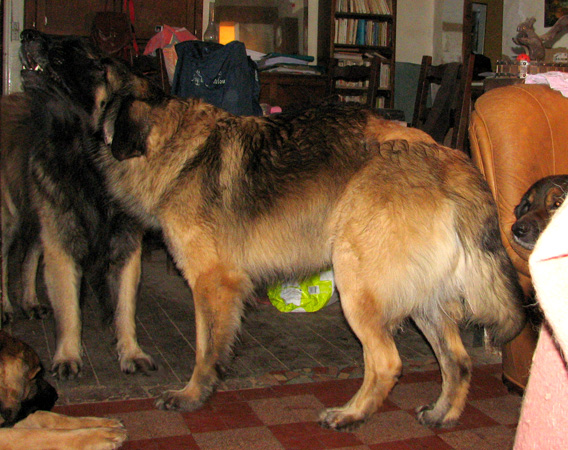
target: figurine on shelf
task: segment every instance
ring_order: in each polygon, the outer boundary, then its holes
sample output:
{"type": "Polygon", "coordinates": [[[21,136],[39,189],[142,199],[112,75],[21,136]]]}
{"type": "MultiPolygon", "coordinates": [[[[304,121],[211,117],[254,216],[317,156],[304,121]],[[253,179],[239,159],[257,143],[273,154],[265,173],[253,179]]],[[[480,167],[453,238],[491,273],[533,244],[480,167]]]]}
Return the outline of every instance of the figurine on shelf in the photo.
{"type": "Polygon", "coordinates": [[[543,61],[545,56],[545,48],[551,48],[555,41],[568,30],[568,14],[559,18],[549,31],[541,36],[537,35],[534,29],[535,18],[529,18],[517,26],[517,35],[513,39],[514,43],[527,48],[531,61],[543,61]]]}
{"type": "Polygon", "coordinates": [[[529,55],[523,53],[517,56],[517,60],[519,65],[519,77],[522,78],[526,78],[528,72],[528,68],[530,64],[531,59],[530,59],[529,55]]]}

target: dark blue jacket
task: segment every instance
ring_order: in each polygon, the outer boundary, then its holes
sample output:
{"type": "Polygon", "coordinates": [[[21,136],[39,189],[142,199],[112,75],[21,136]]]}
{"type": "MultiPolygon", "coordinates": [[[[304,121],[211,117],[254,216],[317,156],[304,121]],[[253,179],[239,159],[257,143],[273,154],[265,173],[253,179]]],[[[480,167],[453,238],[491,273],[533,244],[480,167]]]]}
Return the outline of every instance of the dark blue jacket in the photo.
{"type": "Polygon", "coordinates": [[[178,57],[173,80],[172,93],[183,98],[197,97],[237,115],[261,115],[262,111],[259,102],[260,86],[256,64],[247,56],[245,46],[242,42],[234,41],[225,45],[200,41],[184,41],[175,46],[178,57]]]}

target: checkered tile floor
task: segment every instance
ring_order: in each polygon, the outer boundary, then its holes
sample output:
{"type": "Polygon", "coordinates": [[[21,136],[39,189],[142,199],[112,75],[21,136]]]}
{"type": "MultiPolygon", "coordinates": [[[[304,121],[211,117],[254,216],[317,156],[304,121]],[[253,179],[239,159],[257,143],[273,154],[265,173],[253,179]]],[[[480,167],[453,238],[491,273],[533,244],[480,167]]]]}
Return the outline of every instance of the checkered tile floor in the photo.
{"type": "Polygon", "coordinates": [[[420,425],[415,419],[414,408],[435,400],[440,388],[439,371],[425,371],[411,372],[402,378],[378,413],[354,432],[339,432],[323,429],[317,423],[317,414],[323,408],[343,404],[356,392],[362,380],[358,378],[339,379],[301,384],[285,384],[262,388],[217,392],[208,404],[199,411],[184,413],[168,412],[156,410],[151,399],[58,406],[56,411],[72,415],[102,415],[121,419],[128,430],[129,438],[122,448],[126,450],[220,450],[267,450],[271,449],[302,450],[346,449],[422,450],[498,450],[511,449],[522,398],[508,392],[501,382],[499,365],[483,365],[475,368],[468,404],[458,426],[452,429],[430,429],[420,425]]]}
{"type": "MultiPolygon", "coordinates": [[[[146,375],[126,375],[120,372],[117,362],[113,333],[101,325],[96,303],[87,296],[84,307],[83,329],[84,365],[81,379],[63,382],[48,377],[59,392],[58,411],[74,415],[107,415],[120,417],[127,427],[129,439],[122,448],[139,450],[244,449],[374,449],[499,450],[511,448],[521,400],[519,396],[507,392],[500,379],[500,356],[483,348],[475,331],[464,329],[464,342],[474,364],[473,383],[467,408],[458,427],[447,430],[432,430],[418,424],[414,415],[414,408],[435,401],[440,391],[439,368],[431,349],[419,332],[409,322],[398,332],[396,340],[403,364],[403,376],[380,411],[352,434],[321,429],[316,423],[317,413],[325,407],[342,405],[355,393],[361,382],[363,363],[361,346],[345,322],[339,302],[312,314],[283,314],[265,301],[247,311],[239,339],[234,348],[235,355],[217,393],[203,409],[190,413],[161,412],[154,408],[152,399],[167,389],[180,389],[186,384],[192,371],[195,353],[195,336],[192,294],[160,248],[145,256],[137,318],[140,343],[154,358],[161,369],[146,375]]],[[[41,320],[26,320],[18,316],[9,331],[29,344],[37,351],[45,365],[49,368],[54,351],[55,326],[52,318],[41,320]]]]}

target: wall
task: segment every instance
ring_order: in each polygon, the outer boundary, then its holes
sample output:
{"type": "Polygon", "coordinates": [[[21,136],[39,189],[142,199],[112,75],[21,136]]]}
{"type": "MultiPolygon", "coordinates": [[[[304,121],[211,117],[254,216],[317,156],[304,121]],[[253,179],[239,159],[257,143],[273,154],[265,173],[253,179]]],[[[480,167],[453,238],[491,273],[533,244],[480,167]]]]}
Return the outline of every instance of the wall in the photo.
{"type": "MultiPolygon", "coordinates": [[[[544,28],[544,0],[504,0],[503,11],[503,54],[513,57],[520,53],[524,53],[526,49],[515,45],[512,39],[516,34],[516,29],[519,24],[528,18],[535,17],[536,21],[534,27],[537,34],[544,34],[549,28],[544,28]]],[[[553,45],[554,48],[559,47],[568,47],[568,35],[565,35],[553,45]]]]}
{"type": "Polygon", "coordinates": [[[398,14],[397,19],[396,52],[396,61],[400,62],[420,64],[422,55],[431,55],[433,52],[433,42],[434,4],[436,0],[421,0],[418,8],[416,0],[398,0],[397,5],[398,14]]]}
{"type": "Polygon", "coordinates": [[[18,30],[13,30],[16,32],[12,37],[10,31],[12,27],[12,23],[17,23],[21,31],[24,21],[24,11],[23,0],[6,0],[3,2],[4,12],[3,61],[4,61],[3,72],[3,80],[2,93],[7,94],[21,90],[21,81],[20,74],[21,64],[19,58],[19,53],[20,43],[18,30]]]}
{"type": "Polygon", "coordinates": [[[445,63],[455,61],[461,61],[463,18],[463,0],[422,0],[418,2],[414,0],[398,0],[397,33],[396,58],[397,62],[420,64],[423,55],[432,55],[434,64],[445,63]]]}

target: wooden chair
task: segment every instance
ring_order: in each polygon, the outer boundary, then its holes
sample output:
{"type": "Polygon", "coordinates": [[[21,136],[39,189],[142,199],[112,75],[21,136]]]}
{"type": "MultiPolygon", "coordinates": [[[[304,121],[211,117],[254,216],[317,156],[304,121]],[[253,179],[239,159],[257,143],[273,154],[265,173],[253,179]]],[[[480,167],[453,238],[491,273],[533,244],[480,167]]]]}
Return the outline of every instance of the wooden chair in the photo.
{"type": "Polygon", "coordinates": [[[364,96],[366,105],[372,108],[376,108],[377,94],[377,90],[380,84],[380,58],[376,57],[371,60],[371,65],[355,65],[339,66],[336,59],[331,61],[329,69],[329,91],[332,96],[341,99],[347,97],[351,97],[364,96]],[[365,87],[360,85],[366,84],[365,87]]]}
{"type": "Polygon", "coordinates": [[[420,129],[428,133],[439,143],[445,143],[454,148],[466,151],[466,141],[467,129],[471,104],[471,85],[473,76],[474,54],[467,59],[466,64],[454,63],[441,64],[436,66],[432,65],[432,57],[424,55],[422,59],[414,111],[412,122],[412,126],[420,129]],[[432,85],[438,85],[439,87],[431,107],[427,107],[428,95],[431,91],[432,85]],[[452,133],[450,142],[446,142],[450,129],[452,133]]]}

